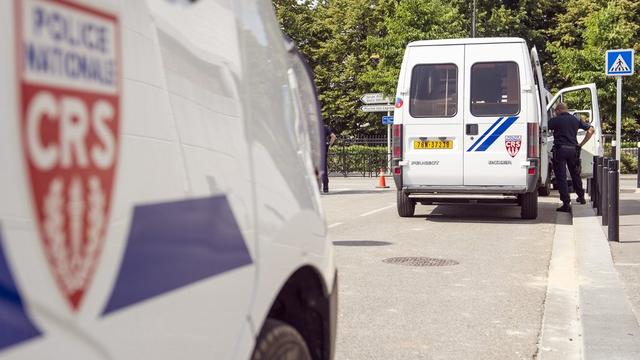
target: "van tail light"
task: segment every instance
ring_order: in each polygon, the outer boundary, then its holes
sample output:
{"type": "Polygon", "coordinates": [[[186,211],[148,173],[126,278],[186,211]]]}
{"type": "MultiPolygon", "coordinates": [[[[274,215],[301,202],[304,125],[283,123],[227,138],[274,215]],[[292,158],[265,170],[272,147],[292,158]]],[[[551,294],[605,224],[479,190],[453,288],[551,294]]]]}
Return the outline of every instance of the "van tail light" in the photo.
{"type": "Polygon", "coordinates": [[[402,124],[393,124],[392,127],[392,158],[395,160],[400,160],[402,156],[402,124]]]}
{"type": "Polygon", "coordinates": [[[535,167],[532,167],[528,168],[528,175],[536,175],[536,169],[535,167]]]}
{"type": "Polygon", "coordinates": [[[402,159],[402,149],[403,133],[402,135],[403,128],[403,124],[393,124],[392,127],[392,159],[391,163],[395,185],[399,190],[402,186],[402,168],[400,164],[399,164],[402,159]]]}
{"type": "Polygon", "coordinates": [[[528,158],[537,158],[540,156],[539,151],[539,144],[540,140],[539,135],[539,127],[538,123],[532,122],[527,124],[527,154],[528,158]]]}

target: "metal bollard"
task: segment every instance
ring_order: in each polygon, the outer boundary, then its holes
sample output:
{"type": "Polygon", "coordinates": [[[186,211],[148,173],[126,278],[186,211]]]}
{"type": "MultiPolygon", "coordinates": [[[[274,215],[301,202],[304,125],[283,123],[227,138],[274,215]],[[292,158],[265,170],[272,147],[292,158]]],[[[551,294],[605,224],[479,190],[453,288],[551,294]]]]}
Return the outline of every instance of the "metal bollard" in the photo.
{"type": "Polygon", "coordinates": [[[609,202],[608,211],[608,240],[619,242],[619,163],[616,159],[609,162],[608,185],[609,202]]]}
{"type": "Polygon", "coordinates": [[[608,180],[609,164],[612,159],[608,158],[604,158],[603,164],[602,189],[602,196],[601,198],[602,202],[601,206],[602,210],[602,214],[601,224],[604,226],[608,225],[608,217],[609,195],[608,180]]]}
{"type": "Polygon", "coordinates": [[[640,142],[637,142],[637,188],[640,189],[640,142]]]}
{"type": "Polygon", "coordinates": [[[596,189],[597,194],[597,198],[596,213],[598,216],[602,215],[602,193],[603,195],[602,186],[602,180],[603,168],[604,158],[599,156],[598,158],[597,169],[597,181],[598,185],[596,189]]]}
{"type": "Polygon", "coordinates": [[[599,156],[595,155],[597,156],[593,156],[593,168],[592,172],[593,176],[593,179],[591,183],[592,189],[591,191],[590,196],[592,203],[592,207],[595,208],[597,207],[598,187],[598,162],[599,156]]]}

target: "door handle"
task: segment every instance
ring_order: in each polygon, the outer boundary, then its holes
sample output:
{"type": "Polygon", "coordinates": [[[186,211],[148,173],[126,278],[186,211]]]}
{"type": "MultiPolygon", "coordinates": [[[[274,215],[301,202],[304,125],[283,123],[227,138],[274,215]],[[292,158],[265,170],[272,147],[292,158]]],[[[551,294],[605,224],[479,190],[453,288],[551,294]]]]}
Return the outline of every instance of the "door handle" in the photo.
{"type": "Polygon", "coordinates": [[[478,124],[466,124],[466,135],[478,135],[479,131],[478,130],[478,124]]]}

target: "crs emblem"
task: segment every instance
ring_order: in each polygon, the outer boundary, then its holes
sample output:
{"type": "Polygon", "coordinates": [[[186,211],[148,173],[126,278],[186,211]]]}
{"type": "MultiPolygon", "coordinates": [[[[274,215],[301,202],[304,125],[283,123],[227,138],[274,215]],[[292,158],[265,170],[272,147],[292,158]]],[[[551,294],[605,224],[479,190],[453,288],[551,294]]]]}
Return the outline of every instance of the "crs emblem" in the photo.
{"type": "Polygon", "coordinates": [[[103,245],[108,224],[115,170],[118,158],[120,119],[120,55],[119,24],[116,16],[96,9],[62,0],[16,0],[17,30],[17,42],[21,137],[41,243],[57,285],[73,311],[77,310],[91,282],[103,245]]]}
{"type": "Polygon", "coordinates": [[[522,137],[521,135],[506,135],[505,138],[505,146],[507,151],[511,157],[515,157],[519,151],[521,147],[522,137]]]}

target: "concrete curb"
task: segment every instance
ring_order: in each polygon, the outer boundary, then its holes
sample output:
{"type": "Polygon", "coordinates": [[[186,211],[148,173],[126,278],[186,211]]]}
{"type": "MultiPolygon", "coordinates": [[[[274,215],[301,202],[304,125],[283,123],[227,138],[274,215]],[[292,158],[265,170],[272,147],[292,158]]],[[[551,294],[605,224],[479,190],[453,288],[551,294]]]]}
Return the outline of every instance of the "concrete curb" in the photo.
{"type": "Polygon", "coordinates": [[[539,343],[538,359],[552,359],[565,360],[581,358],[580,326],[578,316],[578,310],[576,262],[576,253],[574,231],[569,214],[559,213],[557,219],[553,241],[552,254],[549,267],[548,284],[539,343]]]}
{"type": "Polygon", "coordinates": [[[593,209],[588,206],[573,206],[573,229],[576,242],[576,267],[578,279],[578,302],[579,308],[578,315],[582,328],[582,354],[585,359],[640,359],[640,327],[638,323],[613,263],[608,242],[593,209]]]}

